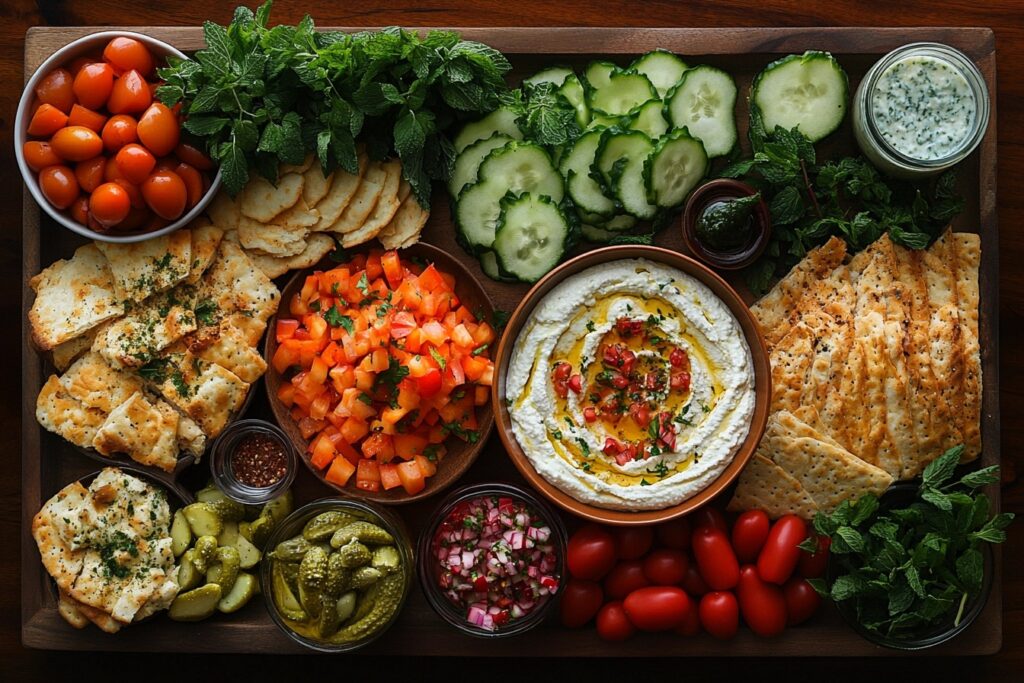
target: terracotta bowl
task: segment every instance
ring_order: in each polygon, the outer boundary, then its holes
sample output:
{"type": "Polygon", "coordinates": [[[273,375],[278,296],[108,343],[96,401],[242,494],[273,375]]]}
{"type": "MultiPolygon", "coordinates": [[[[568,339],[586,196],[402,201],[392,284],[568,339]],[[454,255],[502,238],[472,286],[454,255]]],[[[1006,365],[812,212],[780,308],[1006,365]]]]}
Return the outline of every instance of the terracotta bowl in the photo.
{"type": "Polygon", "coordinates": [[[644,525],[664,521],[687,514],[717,496],[737,477],[752,455],[764,432],[772,393],[770,368],[767,349],[758,324],[747,306],[729,284],[705,266],[690,258],[673,251],[657,247],[628,245],[602,248],[585,253],[561,265],[542,279],[530,290],[511,316],[499,345],[496,360],[496,374],[492,392],[492,401],[498,425],[499,435],[515,466],[532,485],[557,505],[578,516],[594,521],[615,525],[644,525]],[[505,394],[506,373],[516,339],[537,303],[566,278],[596,265],[612,260],[643,258],[673,267],[695,278],[710,288],[728,307],[739,323],[750,348],[755,374],[755,405],[748,436],[736,449],[732,461],[717,479],[698,493],[679,504],[661,509],[631,512],[607,509],[580,502],[551,483],[536,471],[519,444],[513,432],[505,394]]]}
{"type": "MultiPolygon", "coordinates": [[[[342,495],[387,504],[406,504],[431,496],[442,491],[461,477],[476,459],[486,442],[494,425],[494,415],[489,405],[479,406],[479,439],[473,444],[452,436],[444,442],[447,451],[434,476],[427,479],[425,489],[416,495],[409,495],[400,487],[387,491],[369,492],[355,488],[353,482],[343,488],[325,480],[323,471],[316,470],[310,462],[307,448],[309,443],[301,434],[288,409],[277,398],[278,389],[285,379],[270,366],[264,376],[268,400],[277,423],[294,444],[300,455],[300,459],[316,478],[342,495]]],[[[473,274],[455,258],[440,248],[420,243],[400,251],[403,258],[418,258],[436,265],[439,270],[454,275],[456,280],[455,290],[461,302],[473,311],[481,311],[487,321],[493,319],[494,307],[485,291],[473,274]]],[[[280,307],[276,316],[270,321],[264,343],[264,355],[269,365],[277,348],[275,329],[278,316],[288,316],[287,307],[293,295],[301,290],[306,277],[316,270],[327,270],[338,265],[326,259],[314,268],[297,272],[282,290],[280,307]]],[[[366,249],[355,249],[347,252],[354,254],[366,249]]]]}

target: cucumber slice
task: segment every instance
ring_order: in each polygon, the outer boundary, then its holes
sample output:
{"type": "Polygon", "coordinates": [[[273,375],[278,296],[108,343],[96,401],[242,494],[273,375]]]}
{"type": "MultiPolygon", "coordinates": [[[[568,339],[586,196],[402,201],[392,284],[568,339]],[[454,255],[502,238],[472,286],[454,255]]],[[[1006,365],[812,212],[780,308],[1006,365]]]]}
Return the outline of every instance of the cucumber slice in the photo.
{"type": "Polygon", "coordinates": [[[543,83],[553,83],[557,86],[561,86],[566,80],[570,76],[574,75],[573,71],[567,67],[557,66],[544,69],[527,78],[523,79],[523,85],[537,85],[543,83]]]}
{"type": "Polygon", "coordinates": [[[513,140],[510,136],[500,133],[496,133],[485,140],[480,140],[468,146],[456,157],[448,186],[449,192],[453,198],[457,198],[464,187],[476,182],[479,166],[490,152],[513,140]]]}
{"type": "Polygon", "coordinates": [[[593,110],[614,116],[624,116],[640,105],[653,99],[657,99],[657,94],[653,86],[647,78],[641,74],[635,74],[622,72],[613,74],[609,77],[608,84],[592,92],[588,103],[593,110]]]}
{"type": "Polygon", "coordinates": [[[516,140],[523,140],[523,134],[516,123],[517,113],[508,107],[501,107],[477,121],[465,125],[456,137],[453,144],[456,154],[460,154],[470,145],[480,140],[488,139],[496,133],[504,134],[516,140]]]}
{"type": "Polygon", "coordinates": [[[604,229],[615,232],[623,232],[633,228],[637,223],[637,219],[633,216],[626,214],[619,214],[604,222],[597,225],[604,229]]]}
{"type": "Polygon", "coordinates": [[[493,251],[489,250],[483,252],[479,255],[479,259],[482,272],[493,280],[504,282],[516,282],[515,278],[510,277],[502,272],[498,263],[496,255],[493,251]]]}
{"type": "Polygon", "coordinates": [[[569,223],[554,201],[548,197],[526,193],[516,198],[507,196],[501,200],[501,212],[494,242],[494,249],[500,267],[522,281],[535,282],[557,265],[564,255],[570,232],[569,223]]]}
{"type": "Polygon", "coordinates": [[[755,78],[751,90],[751,105],[760,110],[766,131],[771,132],[777,125],[787,130],[796,127],[813,142],[821,140],[839,127],[845,116],[848,98],[848,79],[846,73],[830,53],[809,50],[802,55],[791,55],[771,63],[755,78]]]}
{"type": "Polygon", "coordinates": [[[655,88],[660,98],[664,98],[666,94],[681,78],[684,71],[688,68],[685,62],[674,53],[661,49],[657,49],[641,56],[630,65],[628,70],[645,75],[655,88]]]}
{"type": "Polygon", "coordinates": [[[583,73],[583,77],[588,89],[594,90],[606,87],[612,74],[620,71],[619,67],[612,62],[604,61],[596,61],[589,63],[583,73]]]}
{"type": "Polygon", "coordinates": [[[669,126],[663,114],[664,108],[663,103],[659,100],[650,100],[631,112],[626,123],[627,128],[643,132],[655,141],[667,133],[669,126]]]}
{"type": "Polygon", "coordinates": [[[626,131],[615,128],[604,132],[596,154],[595,167],[605,180],[626,212],[638,218],[645,219],[652,218],[656,212],[656,207],[648,202],[643,170],[645,161],[654,149],[654,145],[647,135],[639,131],[626,131]]]}
{"type": "Polygon", "coordinates": [[[706,174],[709,164],[708,157],[701,141],[690,137],[687,129],[677,129],[658,143],[654,151],[645,162],[644,174],[649,197],[659,208],[670,208],[681,204],[692,190],[706,174]]]}
{"type": "Polygon", "coordinates": [[[611,116],[598,112],[591,112],[592,117],[586,128],[589,130],[604,129],[619,126],[623,117],[615,116],[611,116]]]}
{"type": "Polygon", "coordinates": [[[737,142],[737,133],[734,112],[737,91],[735,83],[731,76],[725,72],[710,66],[699,66],[685,72],[679,83],[666,97],[669,119],[675,128],[687,127],[690,135],[701,140],[709,157],[713,158],[727,154],[737,142]]]}
{"type": "Polygon", "coordinates": [[[602,186],[591,176],[591,171],[599,144],[603,135],[603,129],[586,131],[575,142],[571,149],[562,160],[559,169],[565,179],[567,191],[575,204],[584,212],[601,216],[610,216],[615,210],[614,201],[606,195],[602,186]]]}
{"type": "Polygon", "coordinates": [[[618,233],[593,225],[585,223],[581,225],[581,232],[584,239],[589,242],[600,243],[609,243],[618,233]]]}
{"type": "Polygon", "coordinates": [[[489,248],[493,242],[496,226],[500,213],[499,202],[509,189],[496,182],[479,182],[476,184],[465,188],[459,197],[455,209],[455,219],[458,237],[465,248],[472,253],[489,248]]]}
{"type": "Polygon", "coordinates": [[[589,123],[591,118],[591,114],[587,103],[584,89],[578,77],[574,74],[570,74],[562,84],[558,90],[576,110],[576,119],[581,128],[586,127],[589,123]]]}

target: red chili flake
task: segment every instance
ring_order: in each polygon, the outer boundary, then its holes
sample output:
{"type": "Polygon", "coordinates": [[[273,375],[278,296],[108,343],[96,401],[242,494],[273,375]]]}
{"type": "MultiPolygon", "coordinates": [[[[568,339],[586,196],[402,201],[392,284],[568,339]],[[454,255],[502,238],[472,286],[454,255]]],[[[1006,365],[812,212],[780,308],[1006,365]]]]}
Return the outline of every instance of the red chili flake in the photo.
{"type": "Polygon", "coordinates": [[[260,432],[255,432],[243,438],[231,455],[231,465],[234,476],[240,483],[256,488],[265,488],[271,486],[285,477],[287,466],[287,458],[284,448],[276,439],[260,432]]]}

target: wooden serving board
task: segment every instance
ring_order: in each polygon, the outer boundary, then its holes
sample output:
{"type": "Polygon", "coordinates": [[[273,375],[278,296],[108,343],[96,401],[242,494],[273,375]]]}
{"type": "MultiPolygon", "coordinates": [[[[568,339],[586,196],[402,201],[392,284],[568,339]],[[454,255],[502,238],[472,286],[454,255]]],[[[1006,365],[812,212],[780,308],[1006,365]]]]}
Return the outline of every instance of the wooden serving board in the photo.
{"type": "MultiPolygon", "coordinates": [[[[956,229],[982,234],[980,329],[984,383],[982,414],[983,465],[999,464],[998,349],[998,234],[996,222],[996,58],[993,32],[986,28],[754,28],[742,29],[476,28],[459,30],[465,38],[483,41],[509,55],[519,78],[553,62],[580,66],[597,57],[625,65],[639,54],[659,47],[674,51],[693,63],[711,63],[734,75],[742,93],[747,93],[752,77],[769,62],[785,54],[814,49],[831,51],[850,75],[851,93],[867,69],[883,54],[903,44],[920,41],[942,42],[961,49],[980,67],[993,101],[988,133],[979,150],[961,165],[960,188],[968,204],[955,223],[956,229]]],[[[112,636],[91,628],[76,632],[57,614],[54,587],[41,565],[28,527],[43,502],[65,485],[98,467],[61,439],[41,429],[35,420],[35,396],[52,368],[30,344],[26,317],[34,295],[23,285],[22,451],[22,641],[28,647],[75,650],[167,651],[281,653],[307,652],[276,629],[259,598],[235,615],[218,615],[197,624],[175,623],[162,615],[112,636]]],[[[745,627],[733,641],[719,642],[703,634],[690,640],[667,634],[645,634],[615,645],[600,641],[593,628],[568,631],[552,620],[529,633],[507,640],[480,639],[460,634],[434,614],[416,585],[397,623],[379,641],[362,651],[368,654],[515,656],[887,656],[894,652],[870,644],[846,627],[830,605],[808,623],[769,640],[757,638],[745,627]]],[[[23,241],[24,274],[26,279],[58,258],[69,256],[82,240],[44,217],[26,190],[24,194],[23,241]]],[[[994,586],[986,607],[974,625],[955,640],[926,652],[937,655],[973,655],[997,653],[1002,643],[1001,555],[998,550],[994,586]]],[[[461,259],[479,277],[498,308],[511,311],[529,287],[492,282],[480,272],[477,262],[455,245],[445,193],[438,187],[425,239],[461,259]]],[[[25,43],[25,79],[47,56],[76,37],[109,28],[46,28],[29,29],[25,43]]],[[[494,435],[463,483],[496,480],[523,483],[494,435]]],[[[203,47],[202,30],[196,27],[130,27],[170,43],[187,52],[203,47]]],[[[433,512],[439,498],[398,508],[414,537],[433,512]]],[[[302,467],[294,485],[298,504],[332,494],[302,467]]],[[[818,150],[822,158],[854,151],[849,124],[818,150]]],[[[677,224],[661,232],[656,244],[684,251],[677,224]]],[[[208,476],[205,464],[186,474],[182,484],[195,490],[208,476]]],[[[262,386],[253,389],[259,392],[248,414],[270,419],[262,386]]],[[[745,97],[736,112],[744,142],[747,116],[745,97]]],[[[1000,489],[992,485],[987,492],[998,510],[1000,489]]]]}

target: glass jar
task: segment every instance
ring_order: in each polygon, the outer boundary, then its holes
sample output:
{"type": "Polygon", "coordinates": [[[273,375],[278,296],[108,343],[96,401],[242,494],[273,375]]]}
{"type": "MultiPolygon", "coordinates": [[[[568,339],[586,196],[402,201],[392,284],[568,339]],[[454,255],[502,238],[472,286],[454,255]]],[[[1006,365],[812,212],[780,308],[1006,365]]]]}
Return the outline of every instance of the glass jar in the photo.
{"type": "Polygon", "coordinates": [[[267,421],[256,419],[247,419],[233,422],[218,436],[213,445],[209,459],[211,474],[216,486],[230,498],[241,503],[255,505],[266,503],[283,494],[293,482],[297,468],[297,454],[289,438],[275,425],[267,421]],[[285,459],[285,470],[283,476],[268,486],[259,487],[250,485],[239,480],[233,462],[233,455],[244,439],[252,436],[262,436],[275,442],[282,449],[285,459]]]}
{"type": "Polygon", "coordinates": [[[911,180],[935,175],[959,163],[977,148],[985,134],[990,114],[989,94],[983,76],[973,62],[961,52],[944,44],[923,42],[905,45],[884,56],[865,74],[853,98],[853,129],[858,145],[867,158],[882,172],[893,177],[911,180]],[[918,93],[911,89],[916,86],[906,79],[914,77],[913,67],[942,71],[953,74],[951,81],[961,80],[973,100],[973,118],[956,93],[950,94],[949,111],[930,121],[912,120],[905,123],[915,130],[938,134],[937,124],[955,124],[958,116],[968,116],[957,135],[937,140],[933,153],[917,153],[910,151],[912,145],[892,127],[913,113],[903,109],[895,109],[896,119],[891,118],[893,110],[888,107],[880,108],[881,102],[893,85],[897,90],[896,96],[909,98],[912,104],[914,93],[925,97],[938,97],[934,88],[918,93]],[[904,80],[892,82],[902,76],[904,80]]]}

